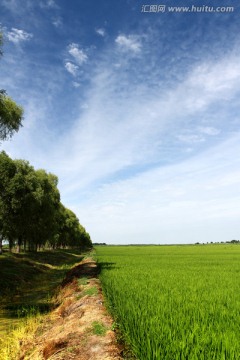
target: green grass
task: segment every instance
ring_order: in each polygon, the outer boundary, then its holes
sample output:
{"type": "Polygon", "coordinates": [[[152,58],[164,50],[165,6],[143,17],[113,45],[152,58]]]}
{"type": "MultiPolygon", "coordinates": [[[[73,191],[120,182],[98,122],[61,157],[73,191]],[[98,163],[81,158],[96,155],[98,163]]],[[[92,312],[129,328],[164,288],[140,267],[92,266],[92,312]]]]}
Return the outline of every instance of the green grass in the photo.
{"type": "Polygon", "coordinates": [[[92,296],[94,296],[98,294],[98,290],[96,286],[94,286],[89,288],[85,290],[84,289],[83,296],[87,295],[92,296]]]}
{"type": "Polygon", "coordinates": [[[148,246],[96,247],[98,261],[101,268],[101,279],[104,291],[110,310],[113,314],[126,340],[131,346],[138,359],[143,360],[234,360],[239,358],[240,350],[239,336],[240,326],[240,245],[229,245],[167,246],[148,246]]]}
{"type": "Polygon", "coordinates": [[[78,285],[80,286],[83,285],[87,285],[89,281],[90,280],[86,277],[81,277],[83,278],[80,278],[76,281],[78,281],[78,285]]]}
{"type": "Polygon", "coordinates": [[[108,329],[102,322],[94,321],[92,324],[92,330],[93,334],[100,336],[104,336],[106,333],[108,329]]]}

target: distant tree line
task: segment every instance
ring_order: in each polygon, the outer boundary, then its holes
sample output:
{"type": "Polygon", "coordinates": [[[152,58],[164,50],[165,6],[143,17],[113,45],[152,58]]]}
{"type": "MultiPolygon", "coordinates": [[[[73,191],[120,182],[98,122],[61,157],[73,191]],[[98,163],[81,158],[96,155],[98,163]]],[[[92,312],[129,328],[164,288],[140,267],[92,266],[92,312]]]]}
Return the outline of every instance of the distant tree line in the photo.
{"type": "MultiPolygon", "coordinates": [[[[230,240],[230,241],[212,242],[208,243],[208,241],[206,244],[240,244],[240,240],[230,240]]],[[[206,245],[204,244],[206,243],[201,243],[197,242],[197,243],[194,244],[197,245],[206,245]]]]}
{"type": "Polygon", "coordinates": [[[70,247],[91,248],[92,244],[90,236],[86,231],[75,214],[61,203],[59,190],[57,189],[58,179],[54,174],[48,173],[44,170],[36,170],[26,160],[12,160],[3,150],[0,154],[0,253],[2,249],[2,240],[8,241],[10,251],[13,247],[17,247],[18,251],[36,251],[47,246],[54,249],[70,247]]]}

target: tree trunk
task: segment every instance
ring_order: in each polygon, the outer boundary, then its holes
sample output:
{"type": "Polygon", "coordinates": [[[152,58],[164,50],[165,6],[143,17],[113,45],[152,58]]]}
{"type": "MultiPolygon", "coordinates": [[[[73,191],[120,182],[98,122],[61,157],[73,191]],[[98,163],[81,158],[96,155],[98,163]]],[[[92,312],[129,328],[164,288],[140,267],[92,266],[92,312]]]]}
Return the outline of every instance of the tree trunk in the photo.
{"type": "Polygon", "coordinates": [[[0,236],[0,256],[2,253],[2,236],[0,236]]]}
{"type": "Polygon", "coordinates": [[[9,239],[9,251],[12,252],[13,244],[13,240],[11,239],[9,239]]]}
{"type": "Polygon", "coordinates": [[[19,236],[18,240],[17,249],[17,253],[20,253],[21,251],[22,240],[22,236],[19,236]]]}

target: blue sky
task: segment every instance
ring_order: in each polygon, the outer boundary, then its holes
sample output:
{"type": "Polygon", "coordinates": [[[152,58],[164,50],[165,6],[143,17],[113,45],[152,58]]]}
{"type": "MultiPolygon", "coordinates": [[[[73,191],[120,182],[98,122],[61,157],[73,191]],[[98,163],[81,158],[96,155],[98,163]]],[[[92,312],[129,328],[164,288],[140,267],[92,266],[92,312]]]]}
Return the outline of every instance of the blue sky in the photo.
{"type": "Polygon", "coordinates": [[[138,243],[158,243],[163,244],[225,241],[239,238],[240,200],[240,34],[240,7],[238,1],[211,1],[206,5],[223,8],[222,12],[171,12],[167,6],[198,6],[200,10],[206,3],[199,1],[174,1],[167,0],[159,2],[132,0],[115,1],[111,0],[39,0],[0,0],[0,22],[4,37],[4,54],[0,62],[0,88],[4,88],[25,110],[24,126],[11,140],[1,144],[1,150],[5,150],[11,157],[26,159],[37,168],[43,168],[59,176],[59,187],[63,204],[72,209],[89,232],[94,242],[105,242],[115,244],[138,243]],[[143,5],[157,5],[166,5],[165,12],[142,12],[143,5]],[[234,7],[229,13],[223,9],[228,6],[234,7]]]}

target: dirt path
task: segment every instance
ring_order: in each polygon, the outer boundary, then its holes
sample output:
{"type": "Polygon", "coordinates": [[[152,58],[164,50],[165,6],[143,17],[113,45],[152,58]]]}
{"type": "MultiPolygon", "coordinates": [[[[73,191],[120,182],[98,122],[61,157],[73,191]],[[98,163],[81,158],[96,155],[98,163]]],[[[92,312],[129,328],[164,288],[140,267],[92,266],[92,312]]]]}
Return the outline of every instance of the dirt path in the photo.
{"type": "Polygon", "coordinates": [[[59,306],[48,316],[35,335],[34,342],[28,343],[27,341],[22,343],[22,354],[19,360],[39,360],[43,359],[58,360],[118,360],[122,359],[121,354],[121,350],[117,343],[115,332],[113,330],[113,321],[106,310],[99,280],[97,277],[98,273],[98,269],[95,262],[91,259],[86,259],[69,271],[63,283],[58,296],[59,306]]]}

